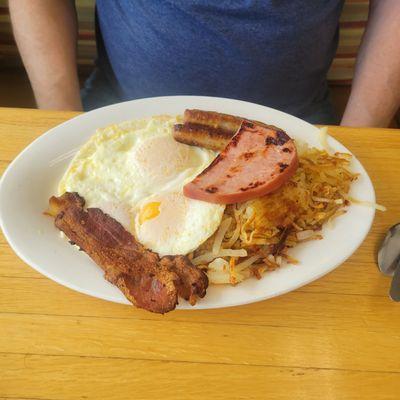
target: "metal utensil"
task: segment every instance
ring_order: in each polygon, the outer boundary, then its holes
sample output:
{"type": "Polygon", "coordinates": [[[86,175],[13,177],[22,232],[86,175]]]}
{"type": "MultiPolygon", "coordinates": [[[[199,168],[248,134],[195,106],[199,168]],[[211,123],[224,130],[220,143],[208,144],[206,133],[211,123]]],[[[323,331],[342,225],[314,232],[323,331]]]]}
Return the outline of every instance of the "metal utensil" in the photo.
{"type": "Polygon", "coordinates": [[[400,301],[400,223],[391,227],[387,233],[378,253],[378,264],[380,271],[386,275],[393,276],[393,278],[390,290],[390,297],[395,301],[400,301]]]}
{"type": "Polygon", "coordinates": [[[400,261],[399,261],[393,277],[389,294],[390,294],[391,299],[397,302],[400,301],[400,261]]]}

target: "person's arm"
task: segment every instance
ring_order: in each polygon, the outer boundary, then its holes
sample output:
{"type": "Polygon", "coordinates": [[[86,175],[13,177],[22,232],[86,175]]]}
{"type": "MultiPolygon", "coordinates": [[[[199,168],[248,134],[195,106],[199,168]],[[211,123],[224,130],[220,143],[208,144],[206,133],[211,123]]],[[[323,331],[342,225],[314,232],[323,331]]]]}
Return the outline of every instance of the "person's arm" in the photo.
{"type": "Polygon", "coordinates": [[[400,0],[371,0],[369,18],[367,26],[359,52],[350,96],[341,124],[345,126],[370,126],[385,127],[389,125],[400,105],[400,0]]]}
{"type": "Polygon", "coordinates": [[[78,110],[82,109],[77,71],[76,55],[77,35],[77,19],[74,1],[70,0],[9,0],[9,7],[15,38],[32,86],[38,107],[43,109],[78,110]]]}

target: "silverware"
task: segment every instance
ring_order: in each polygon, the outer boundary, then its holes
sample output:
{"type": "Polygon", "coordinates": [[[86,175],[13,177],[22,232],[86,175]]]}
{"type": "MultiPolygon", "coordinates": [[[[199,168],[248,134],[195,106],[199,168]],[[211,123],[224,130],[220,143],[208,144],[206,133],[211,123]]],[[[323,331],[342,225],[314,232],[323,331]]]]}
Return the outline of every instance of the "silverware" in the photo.
{"type": "Polygon", "coordinates": [[[391,227],[387,233],[385,238],[380,247],[378,254],[378,264],[380,271],[386,275],[393,276],[389,296],[395,301],[400,301],[400,223],[391,227]]]}
{"type": "Polygon", "coordinates": [[[389,294],[392,300],[396,301],[396,302],[400,301],[400,261],[399,261],[393,277],[389,294]]]}

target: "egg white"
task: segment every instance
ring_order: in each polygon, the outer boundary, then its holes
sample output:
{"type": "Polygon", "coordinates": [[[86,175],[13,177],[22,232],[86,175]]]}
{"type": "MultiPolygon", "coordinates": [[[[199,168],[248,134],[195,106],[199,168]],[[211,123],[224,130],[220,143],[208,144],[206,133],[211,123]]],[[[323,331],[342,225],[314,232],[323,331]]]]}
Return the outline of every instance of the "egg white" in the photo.
{"type": "Polygon", "coordinates": [[[224,212],[225,206],[208,203],[203,201],[195,200],[185,197],[181,191],[156,194],[148,197],[142,201],[135,216],[134,227],[135,235],[140,242],[148,248],[156,252],[161,256],[168,255],[186,254],[193,251],[214,233],[220,224],[224,212]],[[158,214],[141,222],[142,209],[148,204],[158,204],[158,214]]]}
{"type": "Polygon", "coordinates": [[[78,152],[70,164],[59,184],[58,191],[59,196],[66,191],[79,193],[86,200],[86,207],[98,207],[118,221],[148,248],[162,255],[186,254],[196,248],[215,232],[221,222],[224,206],[188,199],[183,196],[182,187],[211,163],[216,154],[208,150],[175,142],[172,136],[172,128],[177,121],[177,117],[165,116],[158,116],[150,118],[123,122],[98,130],[78,152]],[[154,201],[160,202],[160,212],[158,216],[139,224],[138,216],[144,205],[154,201]]]}

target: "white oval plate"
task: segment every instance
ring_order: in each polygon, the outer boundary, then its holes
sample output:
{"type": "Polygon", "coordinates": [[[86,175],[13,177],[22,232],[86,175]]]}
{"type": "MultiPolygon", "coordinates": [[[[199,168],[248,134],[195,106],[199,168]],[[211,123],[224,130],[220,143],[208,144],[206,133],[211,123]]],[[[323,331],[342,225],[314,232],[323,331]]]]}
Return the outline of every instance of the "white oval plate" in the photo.
{"type": "MultiPolygon", "coordinates": [[[[317,128],[297,118],[276,110],[247,102],[220,98],[189,96],[176,96],[135,100],[109,106],[80,115],[48,131],[33,142],[13,161],[4,174],[0,183],[0,217],[1,227],[10,245],[22,260],[47,277],[74,290],[103,299],[124,304],[130,304],[118,289],[103,278],[102,270],[83,252],[79,252],[64,239],[60,237],[59,231],[54,227],[52,218],[43,215],[51,195],[56,193],[57,184],[76,150],[100,127],[130,119],[140,118],[160,114],[182,114],[186,108],[196,108],[233,114],[275,125],[284,129],[291,137],[301,139],[316,147],[320,147],[317,128]]],[[[255,302],[283,294],[307,284],[323,276],[345,261],[358,247],[367,235],[373,221],[375,210],[371,207],[351,205],[347,213],[336,220],[333,228],[326,227],[323,231],[324,240],[303,243],[291,251],[291,255],[301,261],[297,266],[289,265],[269,273],[262,280],[250,279],[235,287],[227,286],[210,286],[205,297],[193,307],[182,300],[177,308],[184,309],[203,309],[233,306],[255,302]]],[[[351,168],[361,176],[352,186],[351,195],[359,199],[375,202],[375,195],[371,180],[358,160],[354,159],[351,168]]],[[[335,151],[350,152],[334,138],[329,138],[328,143],[335,151]]]]}

